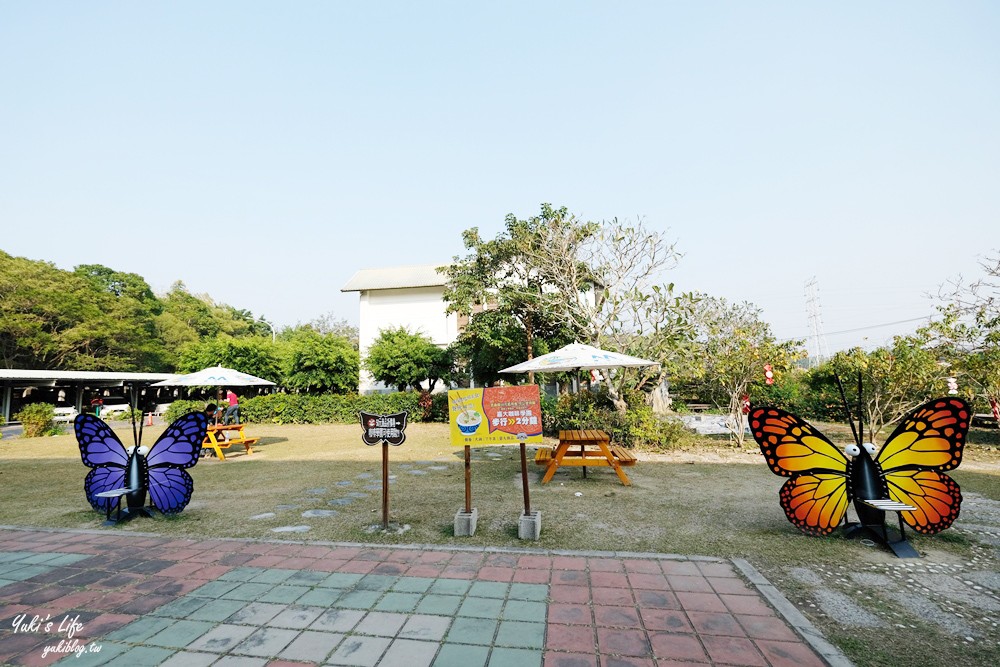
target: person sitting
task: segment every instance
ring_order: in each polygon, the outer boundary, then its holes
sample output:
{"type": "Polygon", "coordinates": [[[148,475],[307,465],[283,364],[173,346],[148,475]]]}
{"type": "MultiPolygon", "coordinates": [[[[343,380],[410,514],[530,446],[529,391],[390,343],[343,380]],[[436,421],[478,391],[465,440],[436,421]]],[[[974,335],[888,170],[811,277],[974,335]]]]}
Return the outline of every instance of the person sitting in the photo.
{"type": "Polygon", "coordinates": [[[213,403],[208,403],[205,409],[204,413],[208,420],[208,426],[217,425],[219,422],[218,409],[217,405],[213,403]]]}

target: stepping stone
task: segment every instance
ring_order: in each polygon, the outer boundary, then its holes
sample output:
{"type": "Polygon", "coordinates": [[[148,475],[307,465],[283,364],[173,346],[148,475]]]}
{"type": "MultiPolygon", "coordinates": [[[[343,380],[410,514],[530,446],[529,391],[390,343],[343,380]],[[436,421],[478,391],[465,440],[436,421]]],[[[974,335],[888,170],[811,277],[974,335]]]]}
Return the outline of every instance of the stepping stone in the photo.
{"type": "Polygon", "coordinates": [[[439,465],[435,465],[433,466],[429,466],[428,470],[447,470],[449,466],[439,465]]]}
{"type": "Polygon", "coordinates": [[[277,515],[273,512],[266,512],[268,513],[263,513],[255,515],[248,517],[252,520],[256,520],[272,518],[277,515]]]}
{"type": "Polygon", "coordinates": [[[402,463],[404,464],[399,464],[399,467],[405,469],[412,468],[413,466],[412,464],[406,463],[402,463]]]}
{"type": "Polygon", "coordinates": [[[360,473],[355,477],[358,479],[371,479],[374,475],[371,473],[360,473]]]}
{"type": "Polygon", "coordinates": [[[273,527],[272,532],[281,533],[302,533],[310,531],[311,527],[307,525],[298,525],[294,526],[285,526],[274,528],[273,527]]]}
{"type": "Polygon", "coordinates": [[[318,495],[325,494],[328,490],[324,487],[319,487],[317,488],[309,489],[305,490],[305,493],[314,495],[318,495]]]}
{"type": "Polygon", "coordinates": [[[350,486],[354,483],[353,482],[349,480],[343,480],[345,481],[340,481],[336,482],[336,486],[343,487],[350,486]]]}
{"type": "Polygon", "coordinates": [[[409,474],[418,475],[426,475],[428,471],[422,470],[408,470],[409,474]]]}
{"type": "Polygon", "coordinates": [[[339,513],[334,510],[315,509],[311,509],[302,513],[302,517],[307,518],[324,517],[328,517],[335,516],[339,513]]]}
{"type": "Polygon", "coordinates": [[[276,509],[281,511],[299,509],[299,505],[283,504],[278,506],[277,504],[276,509]]]}
{"type": "Polygon", "coordinates": [[[370,484],[363,487],[364,489],[372,491],[381,491],[382,489],[382,485],[380,484],[370,484]]]}
{"type": "Polygon", "coordinates": [[[361,499],[369,497],[368,496],[368,494],[357,492],[351,492],[347,494],[346,493],[346,497],[361,499]]]}
{"type": "Polygon", "coordinates": [[[351,504],[355,498],[347,497],[342,498],[332,499],[328,501],[328,504],[334,506],[342,506],[351,504]]]}

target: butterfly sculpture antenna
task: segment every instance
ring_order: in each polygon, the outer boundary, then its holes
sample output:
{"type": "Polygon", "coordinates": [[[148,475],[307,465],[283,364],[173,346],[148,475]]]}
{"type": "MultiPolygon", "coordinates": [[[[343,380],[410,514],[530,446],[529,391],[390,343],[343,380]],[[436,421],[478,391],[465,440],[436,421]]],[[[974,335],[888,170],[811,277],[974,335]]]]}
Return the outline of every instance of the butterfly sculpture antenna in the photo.
{"type": "Polygon", "coordinates": [[[856,443],[859,447],[863,444],[855,427],[852,414],[846,396],[845,390],[839,374],[835,373],[835,377],[842,400],[846,416],[856,443]]]}
{"type": "Polygon", "coordinates": [[[859,370],[858,377],[858,412],[859,446],[861,446],[864,440],[863,429],[863,392],[862,375],[859,370]]]}

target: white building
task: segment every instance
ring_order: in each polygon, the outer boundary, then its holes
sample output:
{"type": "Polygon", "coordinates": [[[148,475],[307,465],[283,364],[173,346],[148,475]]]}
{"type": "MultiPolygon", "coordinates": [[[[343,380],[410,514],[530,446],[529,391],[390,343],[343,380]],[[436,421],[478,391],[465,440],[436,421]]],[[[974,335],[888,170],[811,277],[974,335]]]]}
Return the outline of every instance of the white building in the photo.
{"type": "MultiPolygon", "coordinates": [[[[456,339],[460,331],[459,315],[446,313],[446,304],[443,296],[448,277],[437,271],[439,264],[430,264],[376,269],[362,269],[355,274],[340,291],[345,292],[358,292],[360,297],[359,345],[362,360],[366,358],[367,350],[383,329],[405,327],[412,332],[428,336],[437,346],[446,347],[456,339]]],[[[362,369],[359,380],[359,391],[364,394],[391,390],[374,380],[368,372],[362,369]]]]}

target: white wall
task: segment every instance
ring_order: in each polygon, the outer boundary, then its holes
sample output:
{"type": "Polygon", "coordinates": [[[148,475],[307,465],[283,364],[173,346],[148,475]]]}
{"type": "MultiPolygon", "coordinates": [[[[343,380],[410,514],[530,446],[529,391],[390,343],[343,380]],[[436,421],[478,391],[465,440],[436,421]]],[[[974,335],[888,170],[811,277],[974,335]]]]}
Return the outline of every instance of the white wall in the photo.
{"type": "MultiPolygon", "coordinates": [[[[366,357],[367,351],[382,330],[402,326],[413,332],[428,336],[435,344],[444,347],[453,342],[458,335],[456,314],[445,314],[446,306],[443,298],[444,286],[362,291],[360,297],[359,345],[362,360],[366,357]]],[[[359,389],[361,393],[370,393],[387,389],[375,380],[363,368],[360,375],[359,389]]]]}

